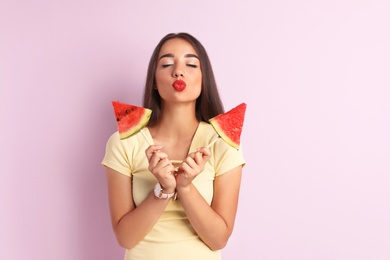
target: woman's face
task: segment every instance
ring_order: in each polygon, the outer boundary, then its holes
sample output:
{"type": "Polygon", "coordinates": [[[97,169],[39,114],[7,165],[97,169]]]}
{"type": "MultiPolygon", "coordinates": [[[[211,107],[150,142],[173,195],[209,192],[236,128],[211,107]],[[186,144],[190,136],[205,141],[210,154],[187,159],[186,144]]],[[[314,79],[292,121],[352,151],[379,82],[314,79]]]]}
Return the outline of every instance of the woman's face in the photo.
{"type": "Polygon", "coordinates": [[[164,43],[159,53],[157,63],[155,74],[156,86],[162,100],[173,102],[185,102],[194,101],[200,96],[202,85],[202,74],[200,61],[196,52],[192,45],[183,39],[175,38],[164,43]]]}

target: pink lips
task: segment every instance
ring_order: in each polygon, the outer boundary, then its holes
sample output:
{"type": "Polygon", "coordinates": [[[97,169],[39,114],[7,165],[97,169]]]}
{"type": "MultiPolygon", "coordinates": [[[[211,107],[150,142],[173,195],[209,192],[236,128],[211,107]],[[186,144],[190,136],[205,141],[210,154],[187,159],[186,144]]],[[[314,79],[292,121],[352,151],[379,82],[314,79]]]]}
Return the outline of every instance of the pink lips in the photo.
{"type": "Polygon", "coordinates": [[[183,91],[186,87],[186,83],[182,80],[176,80],[172,85],[175,90],[178,91],[183,91]]]}

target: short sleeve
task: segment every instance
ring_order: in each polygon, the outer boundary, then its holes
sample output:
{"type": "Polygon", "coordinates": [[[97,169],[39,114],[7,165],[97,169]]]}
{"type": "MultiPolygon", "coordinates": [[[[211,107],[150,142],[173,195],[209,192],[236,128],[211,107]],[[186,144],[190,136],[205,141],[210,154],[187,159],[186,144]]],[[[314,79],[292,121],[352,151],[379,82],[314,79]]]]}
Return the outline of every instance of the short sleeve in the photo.
{"type": "Polygon", "coordinates": [[[131,164],[129,160],[129,156],[126,152],[122,143],[121,142],[118,131],[110,136],[107,142],[106,147],[105,155],[102,162],[102,165],[113,169],[124,175],[129,176],[131,175],[131,164]]]}
{"type": "Polygon", "coordinates": [[[243,166],[245,165],[245,161],[243,155],[242,148],[241,146],[238,150],[234,148],[229,145],[224,141],[221,138],[217,143],[215,147],[214,158],[215,171],[215,175],[218,176],[227,172],[241,165],[243,166]]]}

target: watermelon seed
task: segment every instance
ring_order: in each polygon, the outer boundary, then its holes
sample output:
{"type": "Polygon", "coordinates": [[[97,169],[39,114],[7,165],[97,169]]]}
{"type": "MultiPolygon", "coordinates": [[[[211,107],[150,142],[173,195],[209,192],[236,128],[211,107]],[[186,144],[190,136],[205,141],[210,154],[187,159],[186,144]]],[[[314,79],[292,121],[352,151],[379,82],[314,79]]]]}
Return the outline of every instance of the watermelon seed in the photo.
{"type": "Polygon", "coordinates": [[[116,121],[120,121],[120,120],[119,116],[117,119],[116,117],[116,121]]]}

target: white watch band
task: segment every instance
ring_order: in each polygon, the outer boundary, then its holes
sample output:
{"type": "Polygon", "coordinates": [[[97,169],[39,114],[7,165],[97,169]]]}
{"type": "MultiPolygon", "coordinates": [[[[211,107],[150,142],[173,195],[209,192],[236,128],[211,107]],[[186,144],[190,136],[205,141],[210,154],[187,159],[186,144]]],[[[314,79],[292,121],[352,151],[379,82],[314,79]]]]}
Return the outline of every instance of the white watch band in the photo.
{"type": "Polygon", "coordinates": [[[165,193],[163,193],[163,190],[160,184],[161,183],[157,183],[154,188],[154,194],[157,198],[162,199],[167,199],[172,198],[175,194],[175,192],[169,194],[165,193]]]}

